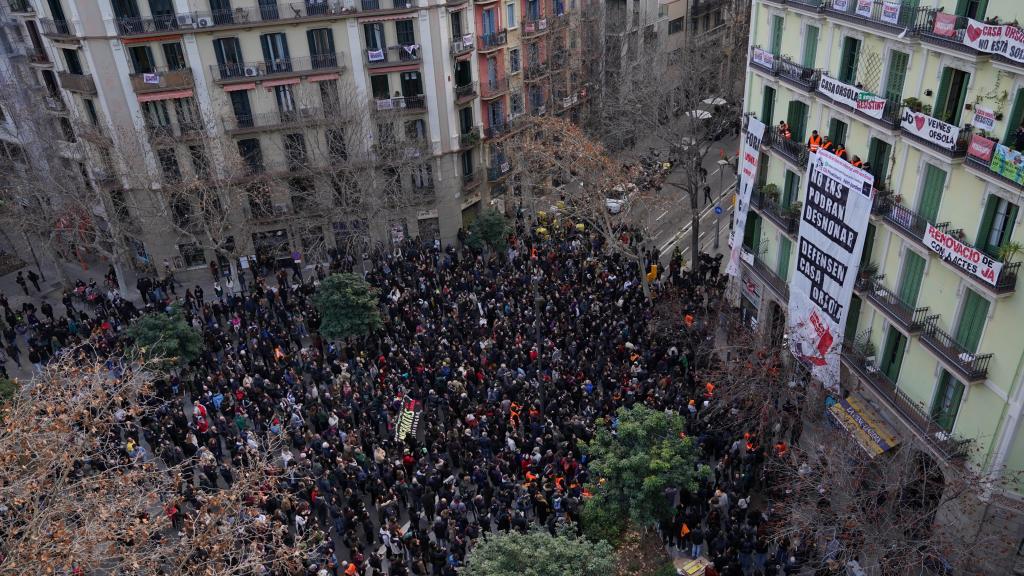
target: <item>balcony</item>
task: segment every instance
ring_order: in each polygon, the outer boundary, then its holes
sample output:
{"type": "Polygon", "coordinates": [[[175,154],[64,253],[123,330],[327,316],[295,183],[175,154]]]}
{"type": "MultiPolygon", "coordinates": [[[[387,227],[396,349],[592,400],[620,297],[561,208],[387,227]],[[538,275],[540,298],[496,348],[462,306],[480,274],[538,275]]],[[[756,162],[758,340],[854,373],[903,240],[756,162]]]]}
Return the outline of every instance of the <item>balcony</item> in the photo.
{"type": "Polygon", "coordinates": [[[486,99],[491,99],[496,98],[508,92],[509,88],[509,83],[507,78],[498,78],[496,79],[490,79],[482,82],[480,87],[481,89],[481,98],[486,99]]]}
{"type": "Polygon", "coordinates": [[[344,69],[344,53],[332,53],[295,58],[279,59],[268,62],[262,61],[220,65],[212,64],[209,68],[215,82],[224,83],[255,80],[270,77],[294,76],[313,71],[331,71],[344,69]]]}
{"type": "Polygon", "coordinates": [[[367,66],[370,68],[374,68],[399,65],[409,63],[418,63],[421,59],[418,47],[398,45],[396,46],[389,46],[387,50],[365,50],[367,66]]]}
{"type": "Polygon", "coordinates": [[[933,9],[921,8],[924,12],[919,18],[917,32],[922,42],[928,43],[938,47],[949,49],[966,55],[975,56],[982,54],[971,47],[964,44],[963,41],[969,19],[963,16],[958,16],[933,9]]]}
{"type": "Polygon", "coordinates": [[[996,182],[1009,190],[1014,190],[1019,193],[1024,192],[1024,176],[1017,170],[1007,170],[1005,175],[997,166],[1015,167],[1011,159],[999,160],[1000,154],[996,142],[977,135],[972,138],[972,144],[969,148],[964,164],[967,169],[982,177],[996,182]],[[983,153],[987,152],[988,159],[978,155],[983,153]],[[984,148],[979,152],[978,147],[984,148]]]}
{"type": "Polygon", "coordinates": [[[484,138],[488,140],[497,138],[509,134],[512,130],[513,126],[510,120],[497,124],[493,124],[484,129],[484,138]]]}
{"type": "Polygon", "coordinates": [[[124,17],[114,20],[119,36],[139,36],[168,33],[177,31],[181,29],[190,29],[195,28],[193,15],[187,14],[182,16],[170,15],[164,15],[151,18],[131,17],[124,17]]]}
{"type": "MultiPolygon", "coordinates": [[[[788,302],[789,294],[788,284],[776,272],[766,265],[763,261],[747,252],[741,259],[744,265],[770,289],[780,301],[784,303],[788,302]]],[[[746,246],[742,250],[747,251],[746,246]]]]}
{"type": "Polygon", "coordinates": [[[96,86],[91,75],[87,74],[74,74],[69,72],[59,71],[57,75],[62,88],[69,91],[84,94],[89,94],[93,95],[97,94],[96,86]]]}
{"type": "Polygon", "coordinates": [[[479,51],[492,51],[503,47],[507,41],[507,30],[501,30],[496,32],[480,35],[478,37],[478,43],[477,47],[479,51]]]}
{"type": "Polygon", "coordinates": [[[29,63],[34,66],[47,67],[51,67],[53,64],[45,52],[30,52],[28,56],[29,63]]]}
{"type": "Polygon", "coordinates": [[[498,182],[511,172],[511,165],[507,160],[499,159],[496,165],[487,169],[488,179],[489,182],[498,182]]]}
{"type": "Polygon", "coordinates": [[[884,0],[872,0],[870,14],[858,14],[859,5],[857,1],[850,2],[845,6],[836,6],[834,0],[825,0],[824,5],[825,13],[831,17],[874,28],[883,32],[900,35],[905,30],[916,30],[928,17],[928,8],[911,9],[907,4],[902,5],[894,23],[890,17],[884,14],[884,0]]]}
{"type": "MultiPolygon", "coordinates": [[[[971,137],[971,132],[969,128],[965,127],[960,128],[958,136],[954,146],[950,148],[913,133],[903,125],[903,118],[904,112],[901,112],[900,126],[904,138],[915,143],[921,147],[939,154],[950,159],[957,159],[966,156],[967,151],[971,137]]],[[[909,112],[909,107],[904,109],[909,112]]]]}
{"type": "Polygon", "coordinates": [[[805,9],[817,12],[822,12],[827,1],[828,0],[789,0],[788,4],[798,9],[805,9]]]}
{"type": "Polygon", "coordinates": [[[254,6],[237,7],[227,10],[217,10],[206,12],[196,12],[189,15],[179,15],[177,19],[180,27],[185,28],[211,29],[230,26],[249,27],[255,24],[308,19],[327,18],[348,13],[341,2],[329,2],[322,0],[306,0],[308,1],[285,4],[264,3],[254,6]]]}
{"type": "Polygon", "coordinates": [[[569,60],[569,54],[565,51],[564,47],[558,47],[560,48],[553,49],[549,55],[547,65],[552,72],[556,72],[565,68],[569,60]]]}
{"type": "Polygon", "coordinates": [[[70,22],[66,20],[56,20],[45,18],[40,18],[39,22],[42,34],[48,38],[57,42],[72,43],[78,42],[77,32],[75,26],[70,22]]]}
{"type": "Polygon", "coordinates": [[[467,174],[463,173],[462,178],[463,188],[468,190],[476,187],[483,181],[483,170],[477,169],[472,172],[467,174]]]}
{"type": "Polygon", "coordinates": [[[976,354],[970,352],[950,335],[937,327],[937,320],[932,320],[924,328],[921,338],[922,344],[933,352],[965,382],[972,383],[983,381],[987,378],[988,366],[993,354],[976,354]]]}
{"type": "Polygon", "coordinates": [[[761,189],[753,189],[751,196],[750,205],[787,234],[791,237],[795,237],[799,228],[800,216],[800,203],[794,203],[786,207],[781,206],[777,199],[771,198],[764,194],[761,189]]]}
{"type": "Polygon", "coordinates": [[[780,135],[774,127],[769,127],[763,140],[763,146],[769,148],[791,162],[800,167],[805,167],[808,159],[808,151],[806,146],[800,142],[791,139],[787,139],[780,135]]]}
{"type": "Polygon", "coordinates": [[[547,33],[549,29],[547,19],[540,17],[531,17],[523,21],[521,36],[525,40],[537,37],[547,33]]]}
{"type": "Polygon", "coordinates": [[[475,146],[481,141],[480,131],[478,127],[472,127],[471,129],[460,134],[459,139],[459,145],[461,149],[471,148],[475,146]]]}
{"type": "Polygon", "coordinates": [[[397,97],[381,99],[375,99],[375,110],[380,111],[400,111],[404,110],[417,111],[421,111],[425,109],[425,98],[421,95],[419,96],[401,97],[397,97]]]}
{"type": "Polygon", "coordinates": [[[871,302],[891,321],[907,333],[912,334],[921,332],[928,322],[939,317],[928,317],[929,307],[914,307],[905,302],[894,292],[881,284],[882,276],[872,278],[858,278],[855,283],[854,289],[862,298],[871,302]]]}
{"type": "Polygon", "coordinates": [[[323,121],[325,117],[322,108],[304,108],[299,110],[287,112],[281,111],[243,115],[238,115],[224,120],[223,125],[225,131],[234,134],[258,131],[264,129],[273,129],[316,124],[323,121]]]}
{"type": "Polygon", "coordinates": [[[967,456],[967,443],[952,438],[929,417],[921,405],[913,400],[901,390],[863,354],[855,350],[855,345],[851,342],[844,342],[841,356],[841,360],[856,378],[868,386],[874,394],[880,399],[917,435],[934,450],[946,460],[958,460],[967,456]]]}
{"type": "Polygon", "coordinates": [[[529,110],[531,116],[544,116],[547,112],[547,108],[545,104],[539,103],[531,103],[529,110]]]}
{"type": "Polygon", "coordinates": [[[185,138],[200,136],[202,132],[202,127],[197,124],[170,124],[159,126],[146,126],[145,130],[150,139],[155,141],[162,140],[169,140],[176,141],[180,139],[185,138]]]}
{"type": "Polygon", "coordinates": [[[194,84],[193,74],[190,68],[171,70],[160,68],[151,73],[139,73],[131,74],[130,78],[134,92],[140,94],[163,91],[188,89],[193,88],[194,84]]]}
{"type": "Polygon", "coordinates": [[[464,84],[454,86],[454,93],[457,104],[462,104],[476,97],[478,91],[477,86],[477,82],[471,82],[464,84]]]}
{"type": "Polygon", "coordinates": [[[416,6],[412,0],[360,0],[360,10],[363,12],[369,12],[412,9],[416,6]]]}
{"type": "Polygon", "coordinates": [[[775,75],[792,86],[810,93],[815,90],[820,76],[820,71],[797,64],[787,57],[778,57],[775,61],[775,75]]]}
{"type": "Polygon", "coordinates": [[[469,34],[453,38],[450,47],[450,54],[453,56],[458,56],[472,52],[474,50],[475,46],[473,35],[469,34]]]}
{"type": "Polygon", "coordinates": [[[30,15],[35,13],[34,8],[28,0],[9,0],[8,4],[12,15],[30,15]]]}
{"type": "Polygon", "coordinates": [[[556,113],[562,112],[579,103],[579,95],[576,93],[569,94],[561,93],[557,93],[552,96],[553,108],[556,113]]]}
{"type": "Polygon", "coordinates": [[[524,73],[525,80],[529,82],[536,82],[546,77],[550,72],[549,68],[546,63],[536,63],[526,67],[524,73]]]}
{"type": "MultiPolygon", "coordinates": [[[[894,229],[912,242],[931,251],[925,240],[925,236],[928,229],[929,221],[913,211],[892,200],[891,196],[876,196],[872,209],[873,213],[882,217],[884,221],[894,229]]],[[[1015,292],[1017,278],[1022,262],[1004,263],[994,285],[988,283],[966,272],[952,263],[940,257],[950,268],[965,276],[992,295],[1005,295],[1015,292]]],[[[936,228],[948,233],[949,222],[934,224],[936,228]]],[[[968,243],[961,241],[967,248],[975,248],[968,243]]]]}

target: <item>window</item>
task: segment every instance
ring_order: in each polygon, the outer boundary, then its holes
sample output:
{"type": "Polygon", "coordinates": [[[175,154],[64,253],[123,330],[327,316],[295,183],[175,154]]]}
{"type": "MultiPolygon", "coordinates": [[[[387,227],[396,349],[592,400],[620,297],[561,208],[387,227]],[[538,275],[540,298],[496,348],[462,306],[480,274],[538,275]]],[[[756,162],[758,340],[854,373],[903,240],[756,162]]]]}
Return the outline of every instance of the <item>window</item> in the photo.
{"type": "Polygon", "coordinates": [[[1003,139],[1003,143],[1008,146],[1012,146],[1016,148],[1016,142],[1015,133],[1024,121],[1024,88],[1017,89],[1017,91],[1008,121],[1006,125],[1006,133],[1003,139]]]}
{"type": "Polygon", "coordinates": [[[792,241],[783,235],[780,235],[780,241],[778,259],[776,272],[780,278],[784,280],[788,279],[790,259],[792,247],[792,241]]]}
{"type": "Polygon", "coordinates": [[[450,12],[450,21],[452,37],[454,39],[461,39],[464,34],[463,29],[463,23],[462,19],[464,11],[450,12]]]}
{"type": "Polygon", "coordinates": [[[983,20],[985,16],[986,11],[989,0],[958,0],[955,13],[959,16],[963,16],[977,20],[983,20]]]}
{"type": "Polygon", "coordinates": [[[74,130],[70,121],[67,117],[61,116],[59,119],[59,123],[63,139],[68,142],[75,143],[77,140],[74,130]]]}
{"type": "Polygon", "coordinates": [[[174,182],[180,180],[181,176],[180,169],[174,148],[163,148],[157,150],[160,165],[165,180],[169,182],[174,182]]]}
{"type": "Polygon", "coordinates": [[[193,212],[192,207],[189,202],[180,196],[175,196],[169,201],[170,207],[170,214],[173,224],[180,229],[189,229],[193,223],[193,212]]]}
{"type": "Polygon", "coordinates": [[[306,160],[306,149],[304,135],[300,133],[284,134],[284,146],[285,156],[289,171],[296,171],[301,169],[305,166],[306,160]]]}
{"type": "Polygon", "coordinates": [[[799,175],[787,169],[785,173],[783,192],[781,200],[781,206],[785,208],[797,201],[799,197],[800,177],[799,175]]]}
{"type": "Polygon", "coordinates": [[[94,126],[99,126],[99,121],[97,112],[93,100],[89,98],[83,98],[84,105],[89,122],[94,126]]]}
{"type": "Polygon", "coordinates": [[[880,364],[880,370],[890,381],[894,383],[898,381],[900,371],[907,344],[907,338],[894,327],[890,326],[886,338],[883,348],[880,364]]]}
{"type": "Polygon", "coordinates": [[[516,8],[515,4],[507,4],[506,8],[507,18],[507,28],[514,28],[517,26],[516,19],[516,8]]]}
{"type": "Polygon", "coordinates": [[[803,142],[805,139],[805,132],[808,115],[808,106],[803,102],[792,100],[789,104],[787,120],[791,130],[793,140],[797,142],[803,142]]]}
{"type": "Polygon", "coordinates": [[[862,267],[871,261],[873,253],[873,245],[876,233],[876,228],[874,224],[869,223],[864,238],[864,245],[859,265],[862,267]]]}
{"type": "Polygon", "coordinates": [[[888,166],[892,150],[892,146],[886,142],[877,138],[871,138],[869,146],[869,152],[867,161],[869,165],[869,172],[874,175],[875,187],[879,189],[888,189],[886,178],[888,171],[888,166]]]}
{"type": "Polygon", "coordinates": [[[181,70],[187,68],[187,61],[184,55],[181,44],[177,42],[164,44],[162,46],[168,70],[181,70]]]}
{"type": "Polygon", "coordinates": [[[926,262],[921,256],[911,250],[908,249],[904,251],[904,258],[899,285],[898,296],[901,301],[912,309],[916,307],[926,262]]]}
{"type": "Polygon", "coordinates": [[[764,124],[770,128],[773,125],[775,101],[776,92],[774,88],[766,86],[763,89],[763,98],[761,115],[761,119],[764,124]]]}
{"type": "Polygon", "coordinates": [[[291,65],[286,34],[284,33],[271,33],[260,36],[264,59],[268,74],[269,72],[283,72],[291,70],[291,65]]]}
{"type": "Polygon", "coordinates": [[[404,127],[405,135],[407,139],[415,141],[426,141],[426,122],[422,119],[417,119],[405,122],[404,127]]]}
{"type": "Polygon", "coordinates": [[[328,149],[328,153],[331,160],[338,162],[346,161],[348,157],[347,152],[347,146],[344,133],[341,129],[331,128],[326,131],[326,138],[328,149]]]}
{"type": "Polygon", "coordinates": [[[249,91],[239,90],[230,92],[230,98],[234,114],[238,127],[242,128],[253,126],[253,121],[248,94],[249,91]]]}
{"type": "Polygon", "coordinates": [[[128,50],[133,69],[135,74],[154,73],[156,68],[152,52],[149,46],[130,46],[128,50]]]}
{"type": "Polygon", "coordinates": [[[390,99],[390,95],[388,77],[386,74],[380,74],[376,75],[371,75],[371,91],[375,99],[380,100],[385,100],[390,99]]]}
{"type": "Polygon", "coordinates": [[[860,40],[852,37],[845,37],[843,41],[843,47],[840,62],[839,81],[848,84],[855,84],[861,46],[860,40]]]}
{"type": "Polygon", "coordinates": [[[832,142],[834,147],[845,146],[848,132],[848,125],[844,122],[838,119],[832,118],[829,124],[828,138],[832,142]]]}
{"type": "Polygon", "coordinates": [[[178,123],[182,132],[189,132],[199,130],[202,124],[197,104],[193,97],[186,97],[173,100],[178,123]]]}
{"type": "Polygon", "coordinates": [[[509,50],[509,63],[510,73],[516,73],[520,71],[521,67],[521,54],[519,48],[513,48],[509,50]]]}
{"type": "Polygon", "coordinates": [[[893,50],[890,54],[889,66],[886,83],[885,96],[887,100],[894,102],[901,102],[909,59],[909,55],[905,53],[893,50]]]}
{"type": "Polygon", "coordinates": [[[182,259],[183,265],[187,267],[196,267],[205,266],[205,256],[203,250],[196,244],[191,243],[187,244],[181,244],[177,246],[182,259]]]}
{"type": "Polygon", "coordinates": [[[285,121],[293,117],[296,107],[292,85],[282,85],[273,87],[278,109],[282,120],[285,121]]]}
{"type": "Polygon", "coordinates": [[[76,49],[62,49],[62,51],[67,67],[69,73],[79,75],[83,74],[83,69],[76,49]]]}
{"type": "Polygon", "coordinates": [[[513,117],[518,116],[524,113],[524,107],[523,94],[520,92],[515,92],[510,95],[510,112],[513,117]]]}
{"type": "Polygon", "coordinates": [[[976,242],[978,248],[991,256],[996,256],[1000,248],[1010,241],[1018,212],[1018,206],[997,195],[990,195],[986,203],[981,225],[976,242]]]}
{"type": "Polygon", "coordinates": [[[539,19],[540,15],[540,0],[527,0],[526,11],[527,15],[527,19],[531,21],[535,21],[539,19]]]}
{"type": "Polygon", "coordinates": [[[931,417],[934,422],[947,432],[952,432],[964,390],[964,385],[943,369],[932,404],[931,417]]]}
{"type": "Polygon", "coordinates": [[[960,318],[953,338],[971,354],[976,354],[987,318],[990,305],[989,301],[974,291],[968,288],[965,292],[960,318]]]}
{"type": "Polygon", "coordinates": [[[209,164],[204,147],[201,145],[189,145],[188,148],[194,174],[197,179],[205,179],[209,177],[209,164]]]}
{"type": "Polygon", "coordinates": [[[395,22],[396,33],[399,46],[408,46],[416,43],[414,29],[412,20],[400,20],[395,22]]]}
{"type": "Polygon", "coordinates": [[[332,30],[328,28],[319,28],[307,30],[307,38],[311,60],[311,65],[313,69],[324,68],[333,68],[338,66],[332,30]]]}
{"type": "Polygon", "coordinates": [[[938,213],[942,197],[946,176],[946,171],[927,163],[926,167],[924,181],[918,210],[918,214],[928,222],[933,224],[937,223],[938,213]]]}
{"type": "Polygon", "coordinates": [[[808,25],[805,30],[805,34],[803,56],[803,66],[809,68],[815,68],[817,47],[819,36],[819,29],[815,26],[808,25]]]}
{"type": "Polygon", "coordinates": [[[471,177],[474,171],[473,150],[466,150],[461,155],[461,168],[463,177],[471,177]]]}
{"type": "Polygon", "coordinates": [[[423,88],[420,73],[415,71],[411,72],[402,72],[400,75],[400,79],[402,92],[402,96],[407,98],[412,97],[419,97],[423,95],[423,88]]]}
{"type": "Polygon", "coordinates": [[[966,101],[967,90],[970,79],[970,74],[958,69],[946,67],[942,73],[934,107],[934,117],[953,125],[959,125],[964,105],[966,101]]]}
{"type": "Polygon", "coordinates": [[[386,44],[383,23],[377,22],[364,24],[364,32],[366,47],[367,51],[386,51],[386,44]]]}
{"type": "Polygon", "coordinates": [[[232,38],[221,38],[213,40],[214,50],[221,78],[240,76],[244,75],[244,60],[238,38],[230,37],[232,38]]]}
{"type": "Polygon", "coordinates": [[[672,35],[683,31],[684,29],[685,21],[684,23],[685,17],[680,17],[673,20],[669,21],[668,26],[668,34],[672,35]]]}
{"type": "MultiPolygon", "coordinates": [[[[770,45],[770,51],[773,55],[778,56],[780,55],[784,22],[784,17],[776,15],[772,17],[772,23],[770,45]]],[[[691,22],[696,33],[697,22],[694,18],[691,22]]]]}
{"type": "Polygon", "coordinates": [[[340,103],[337,80],[323,80],[318,83],[322,106],[325,114],[332,115],[340,112],[340,103]]]}
{"type": "Polygon", "coordinates": [[[254,138],[238,140],[237,145],[240,157],[248,169],[250,173],[255,174],[262,173],[264,169],[260,141],[254,138]]]}
{"type": "Polygon", "coordinates": [[[146,126],[152,130],[156,129],[167,128],[171,126],[171,121],[166,100],[157,100],[143,103],[142,110],[146,126]]]}
{"type": "Polygon", "coordinates": [[[473,112],[472,107],[467,106],[458,110],[459,115],[460,133],[463,134],[468,134],[473,128],[473,112]]]}
{"type": "Polygon", "coordinates": [[[412,184],[414,189],[420,190],[431,189],[433,188],[432,172],[432,167],[428,164],[425,163],[413,168],[412,173],[412,184]]]}

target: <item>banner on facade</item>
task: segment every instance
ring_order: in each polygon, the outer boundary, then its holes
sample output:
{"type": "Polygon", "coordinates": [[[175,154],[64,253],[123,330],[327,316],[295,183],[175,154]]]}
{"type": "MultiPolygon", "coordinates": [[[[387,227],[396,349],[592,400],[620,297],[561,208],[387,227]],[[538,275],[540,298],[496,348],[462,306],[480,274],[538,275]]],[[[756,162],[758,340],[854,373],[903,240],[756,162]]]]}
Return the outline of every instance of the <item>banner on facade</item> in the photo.
{"type": "Polygon", "coordinates": [[[974,133],[968,148],[968,155],[986,162],[991,162],[993,159],[993,153],[996,143],[995,141],[988,139],[974,133]]]}
{"type": "Polygon", "coordinates": [[[901,117],[901,126],[903,130],[944,148],[954,151],[959,135],[959,127],[941,121],[937,119],[918,112],[905,108],[901,117]]]}
{"type": "Polygon", "coordinates": [[[853,85],[847,84],[823,74],[817,86],[817,91],[834,101],[861,112],[873,118],[881,119],[884,114],[886,100],[870,92],[861,89],[853,85]]]}
{"type": "Polygon", "coordinates": [[[991,163],[989,167],[991,171],[996,173],[1003,177],[1020,185],[1024,185],[1024,154],[1018,151],[1009,148],[1001,144],[996,144],[992,156],[991,163]]]}
{"type": "Polygon", "coordinates": [[[757,174],[761,143],[764,136],[765,124],[751,116],[748,120],[747,130],[744,139],[739,160],[739,186],[736,196],[736,205],[734,209],[734,224],[729,237],[730,257],[726,272],[733,277],[737,277],[740,270],[740,258],[742,250],[742,242],[753,185],[757,174]]]}
{"type": "Polygon", "coordinates": [[[775,57],[772,53],[761,48],[755,47],[752,50],[753,63],[768,69],[774,69],[775,57]]]}
{"type": "Polygon", "coordinates": [[[143,82],[146,84],[160,84],[161,79],[159,74],[153,73],[143,73],[143,82]]]}
{"type": "Polygon", "coordinates": [[[851,0],[833,0],[832,7],[835,11],[845,12],[849,10],[851,4],[851,0]]]}
{"type": "Polygon", "coordinates": [[[990,25],[971,19],[967,19],[967,24],[963,38],[963,44],[981,52],[1000,55],[1016,62],[1024,63],[1024,30],[1012,25],[990,25]]]}
{"type": "Polygon", "coordinates": [[[787,321],[790,350],[823,385],[833,390],[838,389],[840,352],[845,325],[872,205],[873,175],[831,154],[811,154],[808,163],[806,196],[799,229],[796,271],[790,283],[789,313],[787,321]]]}
{"type": "Polygon", "coordinates": [[[894,25],[898,24],[901,8],[901,2],[898,0],[883,0],[880,21],[894,25]]]}
{"type": "Polygon", "coordinates": [[[884,116],[886,99],[866,91],[861,91],[858,95],[856,106],[857,110],[875,119],[880,119],[884,116]]]}
{"type": "Polygon", "coordinates": [[[866,18],[870,18],[872,14],[872,8],[874,0],[857,0],[856,13],[858,15],[866,18]]]}
{"type": "Polygon", "coordinates": [[[927,247],[938,254],[946,261],[952,265],[992,286],[996,285],[1001,270],[1002,264],[972,246],[967,245],[956,238],[929,224],[925,232],[923,240],[927,247]]]}
{"type": "Polygon", "coordinates": [[[974,110],[974,116],[972,124],[979,129],[986,131],[991,131],[994,129],[996,120],[994,111],[984,107],[975,105],[974,110]]]}
{"type": "Polygon", "coordinates": [[[955,14],[953,14],[942,12],[936,12],[933,27],[933,33],[940,36],[951,37],[955,36],[956,30],[956,22],[957,18],[955,14]]]}

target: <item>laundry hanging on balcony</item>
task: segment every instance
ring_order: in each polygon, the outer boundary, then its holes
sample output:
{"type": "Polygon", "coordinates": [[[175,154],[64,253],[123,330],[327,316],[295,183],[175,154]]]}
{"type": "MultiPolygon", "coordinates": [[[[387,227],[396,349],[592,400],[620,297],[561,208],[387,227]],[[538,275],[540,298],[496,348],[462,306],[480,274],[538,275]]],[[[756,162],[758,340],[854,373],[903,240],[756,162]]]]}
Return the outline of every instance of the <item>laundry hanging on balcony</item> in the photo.
{"type": "Polygon", "coordinates": [[[410,44],[408,45],[403,45],[402,48],[410,55],[415,55],[415,52],[419,49],[420,45],[418,44],[410,44]]]}

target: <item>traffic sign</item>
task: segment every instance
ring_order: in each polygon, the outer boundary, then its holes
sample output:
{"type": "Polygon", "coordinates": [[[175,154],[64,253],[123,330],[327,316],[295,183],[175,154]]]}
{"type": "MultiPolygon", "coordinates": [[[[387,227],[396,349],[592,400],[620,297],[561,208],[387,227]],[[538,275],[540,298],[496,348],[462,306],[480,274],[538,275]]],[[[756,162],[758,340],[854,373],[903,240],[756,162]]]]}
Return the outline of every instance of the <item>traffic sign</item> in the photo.
{"type": "Polygon", "coordinates": [[[714,209],[715,214],[717,215],[721,215],[723,212],[721,205],[716,205],[714,209]]]}

